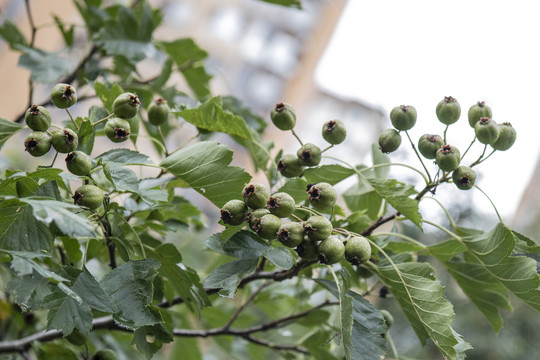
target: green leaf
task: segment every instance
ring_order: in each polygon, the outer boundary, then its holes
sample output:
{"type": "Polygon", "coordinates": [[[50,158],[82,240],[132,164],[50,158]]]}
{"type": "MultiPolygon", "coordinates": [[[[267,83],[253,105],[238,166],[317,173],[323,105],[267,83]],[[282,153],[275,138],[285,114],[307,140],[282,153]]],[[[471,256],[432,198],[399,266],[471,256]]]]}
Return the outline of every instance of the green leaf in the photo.
{"type": "Polygon", "coordinates": [[[155,26],[154,18],[150,9],[146,3],[143,3],[142,11],[137,14],[132,10],[123,6],[119,7],[118,19],[108,19],[97,35],[95,41],[109,55],[120,55],[134,62],[138,62],[151,54],[154,50],[152,43],[152,36],[155,26]]]}
{"type": "Polygon", "coordinates": [[[205,279],[204,284],[205,287],[211,289],[219,289],[219,295],[225,297],[233,298],[237,288],[243,276],[252,272],[256,268],[259,261],[260,260],[252,258],[250,259],[240,259],[225,264],[217,268],[205,279]]]}
{"type": "Polygon", "coordinates": [[[308,183],[304,180],[299,178],[294,178],[296,179],[291,179],[286,182],[284,186],[282,186],[277,192],[285,192],[292,196],[296,204],[304,201],[308,199],[307,187],[308,183]]]}
{"type": "Polygon", "coordinates": [[[218,253],[242,259],[257,259],[262,255],[268,260],[278,267],[285,270],[289,269],[293,266],[293,261],[292,257],[287,249],[283,247],[272,247],[258,237],[257,235],[250,231],[243,230],[234,234],[226,243],[220,240],[220,234],[215,234],[210,237],[204,242],[205,246],[218,253]]]}
{"type": "Polygon", "coordinates": [[[201,142],[177,151],[165,158],[160,165],[167,170],[190,185],[195,190],[219,207],[223,206],[228,200],[240,198],[244,184],[250,181],[251,176],[242,169],[244,168],[228,166],[232,160],[232,151],[223,145],[219,145],[214,142],[201,142]]]}
{"type": "Polygon", "coordinates": [[[82,151],[87,154],[90,155],[92,151],[94,145],[95,135],[95,128],[91,122],[88,118],[83,118],[81,125],[77,134],[78,136],[78,145],[77,150],[82,151]]]}
{"type": "Polygon", "coordinates": [[[220,97],[213,97],[200,105],[197,109],[190,109],[174,112],[177,115],[181,117],[188,122],[200,128],[211,131],[216,131],[221,132],[251,140],[251,135],[242,116],[235,115],[222,109],[222,101],[220,97]]]}
{"type": "MultiPolygon", "coordinates": [[[[344,335],[344,341],[347,346],[346,353],[350,359],[367,359],[379,360],[386,352],[386,339],[380,335],[386,333],[387,329],[384,319],[379,311],[368,301],[360,295],[348,289],[345,296],[348,310],[352,319],[352,324],[350,324],[350,334],[347,342],[344,335]]],[[[340,298],[337,286],[334,282],[323,279],[315,279],[315,281],[324,287],[333,294],[336,298],[340,298]]]]}
{"type": "Polygon", "coordinates": [[[110,113],[112,113],[112,105],[114,101],[120,94],[124,93],[124,91],[117,83],[108,86],[105,84],[98,82],[94,82],[94,89],[96,93],[102,102],[106,110],[110,113]]]}
{"type": "Polygon", "coordinates": [[[54,17],[55,23],[57,27],[61,33],[67,46],[69,47],[73,45],[74,28],[74,24],[69,27],[65,26],[59,17],[55,15],[54,17]]]}
{"type": "Polygon", "coordinates": [[[222,96],[223,105],[223,109],[227,111],[231,112],[242,117],[250,130],[254,130],[257,134],[262,135],[262,134],[267,126],[267,122],[260,116],[256,113],[248,106],[241,100],[235,97],[231,96],[222,96]]]}
{"type": "Polygon", "coordinates": [[[163,343],[169,343],[173,341],[173,334],[162,324],[158,324],[151,326],[144,326],[139,328],[134,331],[133,339],[131,344],[136,346],[137,349],[149,360],[150,360],[157,351],[161,349],[163,343]]]}
{"type": "Polygon", "coordinates": [[[204,99],[208,97],[211,93],[209,83],[212,78],[212,76],[207,73],[206,70],[202,64],[194,64],[186,69],[182,69],[181,71],[188,84],[195,95],[197,99],[204,99]]]}
{"type": "Polygon", "coordinates": [[[111,162],[107,162],[103,167],[104,174],[107,178],[114,186],[116,190],[121,191],[127,191],[136,193],[138,190],[138,184],[139,180],[136,175],[131,169],[125,168],[118,164],[111,162]]]}
{"type": "Polygon", "coordinates": [[[461,337],[452,329],[451,324],[454,318],[453,305],[444,298],[444,288],[433,275],[433,269],[428,263],[412,263],[388,264],[378,268],[377,272],[379,277],[392,293],[400,305],[421,342],[424,346],[427,339],[431,338],[444,357],[450,360],[458,360],[463,356],[459,351],[460,347],[468,348],[462,341],[461,337]]]}
{"type": "Polygon", "coordinates": [[[309,168],[304,171],[304,176],[309,183],[313,183],[326,182],[334,185],[356,173],[354,170],[337,164],[332,165],[324,165],[314,168],[309,168]]]}
{"type": "MultiPolygon", "coordinates": [[[[156,185],[156,179],[143,179],[139,181],[138,189],[138,193],[141,197],[144,202],[151,206],[168,201],[168,194],[164,191],[159,188],[155,189],[156,186],[157,188],[160,184],[156,185]]],[[[168,181],[168,179],[157,179],[160,180],[164,180],[168,181]]]]}
{"type": "Polygon", "coordinates": [[[95,158],[97,161],[101,161],[103,163],[112,162],[124,165],[141,165],[152,164],[148,156],[135,151],[123,148],[109,150],[95,158]]]}
{"type": "Polygon", "coordinates": [[[1,149],[6,141],[13,135],[19,131],[24,128],[24,125],[9,121],[2,118],[0,118],[0,149],[1,149]]]}
{"type": "Polygon", "coordinates": [[[380,196],[384,198],[390,205],[400,213],[405,216],[421,229],[422,218],[418,210],[418,201],[409,197],[410,196],[416,193],[412,185],[404,184],[394,179],[385,179],[369,178],[368,180],[370,184],[380,196]]]}
{"type": "Polygon", "coordinates": [[[259,0],[261,1],[273,4],[278,5],[300,9],[302,8],[300,0],[259,0]]]}
{"type": "Polygon", "coordinates": [[[130,261],[114,269],[106,275],[100,284],[102,289],[110,296],[115,312],[113,316],[116,321],[130,328],[138,328],[142,326],[158,324],[162,322],[159,312],[151,308],[151,304],[153,293],[153,281],[157,274],[157,269],[160,267],[159,262],[151,259],[130,261]]]}
{"type": "Polygon", "coordinates": [[[13,278],[6,286],[6,292],[12,296],[15,303],[19,305],[23,311],[36,310],[42,306],[43,298],[51,292],[48,286],[48,282],[43,277],[36,273],[26,275],[13,278]]]}
{"type": "Polygon", "coordinates": [[[24,47],[28,46],[26,39],[14,23],[8,19],[4,19],[3,23],[0,26],[0,35],[9,45],[12,50],[18,50],[17,45],[21,45],[24,47]]]}
{"type": "MultiPolygon", "coordinates": [[[[390,163],[390,159],[388,155],[387,155],[382,152],[377,144],[372,144],[372,157],[373,165],[377,165],[386,164],[390,163]]],[[[386,178],[390,169],[389,165],[373,169],[376,177],[379,178],[386,178]]]]}
{"type": "Polygon", "coordinates": [[[68,74],[73,70],[73,63],[68,59],[58,56],[57,53],[48,52],[40,49],[32,48],[20,45],[16,47],[24,53],[19,57],[18,65],[21,67],[31,71],[31,79],[36,82],[47,84],[56,82],[61,76],[68,74]]]}
{"type": "Polygon", "coordinates": [[[193,303],[197,307],[200,313],[202,307],[212,305],[204,289],[197,274],[193,269],[188,268],[184,269],[177,265],[183,260],[176,247],[172,244],[163,244],[156,248],[155,252],[150,255],[160,262],[161,266],[159,270],[159,274],[166,279],[176,292],[184,301],[191,310],[193,310],[193,303]]]}
{"type": "Polygon", "coordinates": [[[360,177],[358,183],[352,186],[343,193],[343,197],[348,208],[354,212],[364,212],[370,219],[374,220],[378,217],[383,201],[382,197],[368,184],[360,177]]]}

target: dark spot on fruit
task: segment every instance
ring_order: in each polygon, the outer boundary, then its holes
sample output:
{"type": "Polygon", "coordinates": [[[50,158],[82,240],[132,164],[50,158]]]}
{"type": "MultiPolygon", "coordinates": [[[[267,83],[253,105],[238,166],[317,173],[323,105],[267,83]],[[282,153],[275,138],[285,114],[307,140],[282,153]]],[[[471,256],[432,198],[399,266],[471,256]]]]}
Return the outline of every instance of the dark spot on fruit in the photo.
{"type": "Polygon", "coordinates": [[[278,165],[277,167],[278,171],[282,171],[286,169],[286,165],[283,160],[279,160],[278,165]]]}
{"type": "Polygon", "coordinates": [[[312,158],[312,156],[310,150],[303,150],[301,154],[302,159],[306,162],[309,162],[312,158]]]}
{"type": "Polygon", "coordinates": [[[65,90],[63,94],[62,93],[62,97],[68,98],[71,102],[72,100],[72,96],[74,92],[73,91],[71,87],[72,86],[67,85],[65,90]]]}
{"type": "Polygon", "coordinates": [[[254,185],[250,185],[244,189],[244,196],[249,196],[255,193],[255,187],[254,185]]]}
{"type": "Polygon", "coordinates": [[[386,298],[387,294],[388,296],[389,291],[387,287],[386,286],[382,286],[379,291],[379,296],[382,298],[386,298]]]}
{"type": "Polygon", "coordinates": [[[71,145],[73,143],[74,139],[74,137],[69,131],[65,130],[64,131],[66,142],[67,144],[71,145]]]}
{"type": "Polygon", "coordinates": [[[312,186],[310,190],[308,192],[310,195],[310,200],[319,200],[320,198],[320,190],[314,186],[312,186]]]}
{"type": "Polygon", "coordinates": [[[306,190],[306,191],[310,192],[309,191],[313,185],[316,185],[312,183],[311,183],[307,185],[306,190]]]}
{"type": "Polygon", "coordinates": [[[484,117],[480,118],[480,121],[479,121],[481,125],[485,125],[489,123],[491,121],[489,117],[484,117]]]}
{"type": "Polygon", "coordinates": [[[409,109],[409,107],[405,105],[403,105],[402,104],[401,109],[403,112],[407,112],[409,109]]]}
{"type": "Polygon", "coordinates": [[[121,128],[115,128],[115,138],[123,139],[124,138],[128,136],[130,134],[125,129],[121,128]]]}
{"type": "Polygon", "coordinates": [[[228,210],[223,210],[222,208],[221,213],[221,218],[224,223],[227,223],[232,220],[232,216],[228,210]]]}
{"type": "Polygon", "coordinates": [[[485,106],[485,102],[483,101],[478,101],[477,104],[478,106],[483,107],[485,106]]]}
{"type": "Polygon", "coordinates": [[[277,105],[276,103],[275,110],[279,112],[283,111],[286,107],[287,106],[283,103],[278,103],[277,105]]]}
{"type": "Polygon", "coordinates": [[[452,153],[453,151],[451,146],[449,145],[443,145],[440,150],[441,152],[446,154],[447,153],[452,153]]]}
{"type": "Polygon", "coordinates": [[[66,162],[70,162],[74,160],[74,158],[75,154],[72,152],[73,153],[69,153],[66,158],[65,160],[66,162]]]}
{"type": "Polygon", "coordinates": [[[462,185],[469,185],[470,183],[470,179],[469,175],[466,175],[459,178],[459,184],[462,185]]]}
{"type": "Polygon", "coordinates": [[[326,264],[327,262],[327,260],[325,256],[323,255],[325,254],[319,254],[318,257],[319,262],[322,264],[326,264]]]}
{"type": "Polygon", "coordinates": [[[326,131],[329,132],[333,131],[336,127],[337,126],[337,122],[333,120],[326,122],[326,131]]]}
{"type": "Polygon", "coordinates": [[[429,135],[428,137],[427,135],[427,140],[428,140],[433,143],[437,142],[437,139],[435,135],[429,135]]]}
{"type": "Polygon", "coordinates": [[[39,144],[40,143],[36,140],[32,138],[33,139],[28,140],[26,143],[25,151],[29,150],[31,151],[35,149],[36,149],[39,144]]]}
{"type": "Polygon", "coordinates": [[[289,237],[289,232],[285,229],[281,229],[281,230],[278,234],[278,236],[279,240],[283,241],[287,241],[289,237]]]}
{"type": "Polygon", "coordinates": [[[83,198],[83,195],[81,193],[77,192],[76,191],[72,197],[73,201],[74,199],[74,204],[76,204],[80,203],[83,198]]]}
{"type": "Polygon", "coordinates": [[[32,105],[30,109],[30,114],[34,115],[38,115],[41,114],[41,113],[37,105],[32,105]]]}
{"type": "Polygon", "coordinates": [[[130,104],[135,107],[136,106],[140,105],[140,102],[137,96],[133,95],[130,95],[129,98],[130,104]]]}
{"type": "Polygon", "coordinates": [[[451,96],[445,96],[444,101],[447,103],[451,102],[455,102],[457,100],[451,96]]]}
{"type": "Polygon", "coordinates": [[[167,102],[166,100],[160,97],[156,99],[155,102],[155,103],[160,105],[162,104],[166,104],[167,102]]]}
{"type": "Polygon", "coordinates": [[[270,198],[267,203],[269,209],[274,209],[279,207],[278,199],[271,197],[270,198]]]}

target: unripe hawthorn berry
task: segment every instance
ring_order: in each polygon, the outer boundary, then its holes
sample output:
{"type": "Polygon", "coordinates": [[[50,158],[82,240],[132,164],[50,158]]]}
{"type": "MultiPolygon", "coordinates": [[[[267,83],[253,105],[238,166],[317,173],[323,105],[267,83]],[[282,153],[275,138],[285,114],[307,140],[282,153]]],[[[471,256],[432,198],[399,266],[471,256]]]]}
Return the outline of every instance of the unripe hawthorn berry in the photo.
{"type": "Polygon", "coordinates": [[[458,167],[461,160],[459,150],[456,148],[447,144],[443,146],[437,151],[436,156],[436,162],[440,169],[444,171],[453,171],[458,167]]]}
{"type": "Polygon", "coordinates": [[[387,312],[389,311],[382,309],[384,310],[380,310],[381,315],[382,315],[385,322],[387,326],[387,328],[390,328],[392,325],[394,321],[394,319],[390,312],[387,312]]]}
{"type": "Polygon", "coordinates": [[[223,222],[228,225],[233,225],[233,226],[242,224],[245,221],[246,217],[247,208],[244,202],[240,200],[234,199],[224,204],[220,211],[221,216],[220,217],[223,222]]]}
{"type": "Polygon", "coordinates": [[[127,92],[119,95],[117,97],[114,101],[112,106],[113,112],[116,116],[120,118],[125,119],[131,118],[137,115],[140,105],[141,104],[139,99],[136,94],[131,93],[127,92]]]}
{"type": "Polygon", "coordinates": [[[304,224],[304,232],[312,242],[313,241],[323,240],[329,237],[332,233],[333,227],[330,221],[324,216],[315,215],[309,217],[304,224]]]}
{"type": "Polygon", "coordinates": [[[85,153],[81,151],[73,151],[67,155],[65,160],[67,169],[73,174],[81,176],[88,175],[92,169],[92,165],[91,158],[85,153]]]}
{"type": "Polygon", "coordinates": [[[501,124],[498,124],[499,132],[499,137],[494,143],[490,144],[493,149],[503,151],[508,150],[514,143],[516,139],[516,131],[509,122],[505,122],[501,124]]]}
{"type": "Polygon", "coordinates": [[[279,192],[270,196],[267,202],[267,209],[274,215],[280,218],[284,218],[290,216],[294,212],[295,206],[295,202],[293,197],[287,193],[283,192],[279,192]]]}
{"type": "Polygon", "coordinates": [[[62,153],[68,153],[73,151],[77,148],[78,144],[78,135],[72,130],[67,128],[62,130],[58,130],[52,133],[52,137],[51,142],[53,147],[57,152],[62,153]]]}
{"type": "Polygon", "coordinates": [[[25,122],[27,126],[31,129],[35,131],[46,131],[50,127],[51,123],[51,118],[50,114],[48,110],[42,106],[32,105],[25,113],[25,122]]]}
{"type": "Polygon", "coordinates": [[[94,355],[91,360],[118,360],[118,358],[116,354],[113,350],[109,349],[102,349],[97,352],[94,355]]]}
{"type": "Polygon", "coordinates": [[[102,190],[98,187],[94,185],[83,185],[75,190],[75,192],[73,196],[74,204],[94,210],[100,206],[103,202],[104,196],[102,190]]]}
{"type": "Polygon", "coordinates": [[[253,227],[256,233],[262,238],[267,240],[271,240],[276,239],[279,229],[281,225],[281,219],[273,214],[264,215],[255,221],[255,223],[253,227]]]}
{"type": "Polygon", "coordinates": [[[435,159],[437,151],[445,144],[441,136],[437,135],[423,134],[420,138],[418,142],[418,149],[421,154],[427,159],[435,159]]]}
{"type": "Polygon", "coordinates": [[[304,239],[301,244],[300,244],[296,247],[296,251],[300,258],[301,258],[307,261],[312,261],[317,259],[318,255],[318,250],[317,252],[318,244],[318,243],[305,238],[304,239]]]}
{"type": "Polygon", "coordinates": [[[477,138],[481,143],[486,144],[492,144],[498,139],[499,135],[499,128],[496,122],[487,117],[482,117],[475,125],[475,133],[477,138]]]}
{"type": "Polygon", "coordinates": [[[416,110],[413,106],[409,105],[402,105],[400,106],[394,107],[391,111],[390,115],[390,119],[394,128],[401,131],[405,131],[409,130],[414,127],[417,119],[417,114],[416,110]]]}
{"type": "Polygon", "coordinates": [[[112,117],[114,118],[109,119],[106,124],[104,128],[105,133],[108,138],[112,141],[116,143],[122,142],[128,140],[130,133],[130,125],[128,121],[117,117],[112,117]]]}
{"type": "Polygon", "coordinates": [[[278,162],[277,169],[283,176],[288,178],[299,177],[303,175],[304,169],[303,163],[298,159],[298,157],[292,154],[284,154],[278,162]]]}
{"type": "Polygon", "coordinates": [[[359,265],[369,260],[371,256],[371,246],[369,242],[365,237],[361,236],[354,236],[346,241],[345,248],[345,257],[347,261],[354,265],[359,265]]]}
{"type": "Polygon", "coordinates": [[[337,263],[344,258],[345,251],[345,247],[342,241],[338,238],[334,236],[331,236],[326,239],[322,241],[319,245],[317,249],[318,253],[318,258],[320,263],[329,265],[337,263]]]}
{"type": "Polygon", "coordinates": [[[35,157],[39,157],[44,155],[50,150],[51,146],[51,138],[47,133],[39,131],[34,131],[29,134],[25,139],[24,143],[25,149],[29,154],[35,157]]]}
{"type": "Polygon", "coordinates": [[[474,170],[469,167],[465,166],[460,166],[453,172],[452,176],[454,184],[461,190],[469,190],[474,186],[476,178],[476,174],[474,170]]]}
{"type": "Polygon", "coordinates": [[[60,83],[55,85],[51,91],[50,95],[51,101],[56,108],[64,109],[68,108],[75,104],[77,100],[77,95],[76,90],[73,86],[66,84],[60,83]]]}
{"type": "Polygon", "coordinates": [[[485,117],[492,118],[492,112],[490,107],[486,105],[484,101],[478,101],[475,105],[471,106],[468,112],[468,121],[471,127],[474,128],[476,124],[480,119],[480,118],[485,117]]]}
{"type": "Polygon", "coordinates": [[[265,208],[259,208],[247,213],[246,218],[246,220],[248,224],[251,229],[254,229],[254,225],[255,225],[257,220],[261,218],[263,216],[269,214],[271,214],[269,210],[265,208]]]}
{"type": "Polygon", "coordinates": [[[269,193],[267,188],[265,185],[258,183],[250,183],[244,187],[242,194],[245,203],[249,208],[254,209],[262,208],[266,206],[269,199],[269,193]]]}
{"type": "Polygon", "coordinates": [[[296,116],[295,111],[292,105],[285,103],[278,103],[272,110],[270,116],[272,121],[275,126],[281,130],[292,130],[296,123],[296,116]]]}
{"type": "Polygon", "coordinates": [[[159,126],[167,122],[170,113],[170,109],[168,105],[167,106],[167,101],[162,98],[158,98],[150,104],[148,108],[147,115],[148,113],[148,119],[151,124],[155,126],[159,126]]]}
{"type": "Polygon", "coordinates": [[[312,206],[317,209],[322,210],[328,210],[332,208],[335,204],[337,199],[337,193],[333,186],[325,182],[309,185],[307,191],[309,195],[309,201],[312,206]]]}
{"type": "Polygon", "coordinates": [[[386,129],[381,132],[378,138],[379,149],[384,153],[390,153],[396,151],[399,147],[401,143],[402,138],[399,132],[394,129],[386,129]]]}
{"type": "Polygon", "coordinates": [[[436,113],[438,120],[444,124],[449,125],[455,123],[459,119],[461,112],[460,105],[456,99],[451,96],[445,96],[443,100],[440,101],[436,107],[436,113]]]}
{"type": "Polygon", "coordinates": [[[294,248],[301,244],[304,238],[304,228],[302,224],[298,222],[291,222],[282,224],[277,234],[278,240],[285,246],[292,248],[294,248]]]}
{"type": "Polygon", "coordinates": [[[307,166],[316,166],[320,163],[322,155],[321,150],[319,147],[311,143],[307,143],[303,145],[297,152],[297,158],[307,166]]]}
{"type": "Polygon", "coordinates": [[[323,125],[322,132],[322,136],[329,144],[336,145],[341,143],[345,140],[346,136],[346,129],[342,121],[338,120],[330,120],[323,125]]]}

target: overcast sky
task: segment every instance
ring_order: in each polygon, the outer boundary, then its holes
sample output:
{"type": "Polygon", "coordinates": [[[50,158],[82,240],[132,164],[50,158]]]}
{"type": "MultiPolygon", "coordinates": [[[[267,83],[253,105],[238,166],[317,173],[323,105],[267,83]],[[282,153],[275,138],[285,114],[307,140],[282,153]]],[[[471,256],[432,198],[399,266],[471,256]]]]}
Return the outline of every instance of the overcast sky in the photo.
{"type": "MultiPolygon", "coordinates": [[[[517,142],[509,151],[497,153],[477,168],[480,176],[479,186],[488,193],[505,219],[510,220],[537,161],[540,145],[540,23],[540,1],[468,1],[460,0],[449,2],[420,0],[414,1],[391,0],[371,1],[350,0],[317,72],[317,80],[321,86],[338,93],[356,97],[382,107],[388,114],[395,105],[408,104],[416,107],[418,114],[417,126],[411,132],[415,139],[425,133],[443,133],[444,127],[435,117],[435,106],[445,96],[453,96],[461,103],[462,118],[448,130],[448,142],[464,151],[474,136],[467,120],[468,107],[483,99],[493,109],[493,119],[498,122],[510,122],[517,131],[517,142]]],[[[468,165],[480,155],[482,148],[478,142],[464,161],[468,165]]],[[[474,191],[473,199],[482,206],[487,205],[479,191],[474,191]]]]}

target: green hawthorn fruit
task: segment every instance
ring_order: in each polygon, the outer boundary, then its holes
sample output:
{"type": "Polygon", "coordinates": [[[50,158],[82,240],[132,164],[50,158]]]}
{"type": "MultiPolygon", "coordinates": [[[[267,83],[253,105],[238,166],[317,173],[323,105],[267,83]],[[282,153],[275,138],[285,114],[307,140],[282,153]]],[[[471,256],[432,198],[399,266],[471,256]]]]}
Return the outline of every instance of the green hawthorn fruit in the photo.
{"type": "Polygon", "coordinates": [[[354,265],[359,265],[369,260],[371,256],[371,246],[369,242],[365,237],[361,236],[354,236],[347,240],[345,247],[345,257],[347,261],[354,265]]]}
{"type": "Polygon", "coordinates": [[[269,193],[267,188],[265,185],[258,183],[250,183],[244,187],[242,194],[245,203],[249,208],[254,209],[262,208],[266,206],[269,199],[269,193]]]}
{"type": "Polygon", "coordinates": [[[265,208],[259,208],[247,213],[246,217],[246,221],[251,229],[254,229],[254,227],[258,219],[267,214],[271,214],[269,210],[265,208]]]}
{"type": "Polygon", "coordinates": [[[32,105],[25,113],[25,122],[27,126],[31,129],[35,131],[46,131],[50,127],[51,123],[51,118],[50,114],[48,110],[42,106],[32,105]]]}
{"type": "Polygon", "coordinates": [[[448,145],[444,145],[437,151],[435,160],[440,169],[444,171],[453,171],[458,167],[461,160],[460,153],[458,149],[452,146],[448,145]]]}
{"type": "Polygon", "coordinates": [[[112,117],[114,118],[109,119],[106,124],[104,128],[105,133],[108,138],[112,141],[116,143],[122,142],[128,140],[130,133],[130,125],[128,121],[117,117],[112,117]]]}
{"type": "Polygon", "coordinates": [[[342,121],[338,120],[330,120],[323,125],[322,131],[322,135],[325,141],[333,145],[336,145],[341,143],[345,140],[346,136],[346,129],[342,121]]]}
{"type": "Polygon", "coordinates": [[[301,244],[300,244],[296,247],[296,251],[299,256],[303,259],[307,261],[312,261],[317,259],[318,255],[317,249],[319,244],[315,241],[311,241],[308,239],[304,238],[304,239],[301,244]]]}
{"type": "Polygon", "coordinates": [[[255,223],[253,227],[256,233],[262,238],[268,240],[272,240],[276,238],[281,225],[281,219],[273,214],[264,215],[255,221],[255,223]]]}
{"type": "Polygon", "coordinates": [[[317,209],[322,210],[328,210],[335,206],[337,198],[337,193],[333,186],[325,182],[314,184],[308,187],[309,201],[312,206],[317,209]]]}
{"type": "Polygon", "coordinates": [[[269,200],[267,202],[267,209],[274,215],[280,218],[284,218],[290,216],[293,212],[295,208],[295,202],[292,196],[287,193],[283,192],[279,192],[270,196],[269,200]]]}
{"type": "Polygon", "coordinates": [[[454,123],[459,119],[461,112],[460,105],[456,99],[450,96],[446,96],[443,100],[440,101],[436,107],[436,113],[438,120],[444,124],[449,125],[454,123]]]}
{"type": "Polygon", "coordinates": [[[394,321],[394,319],[390,312],[387,312],[389,311],[382,309],[384,310],[380,310],[381,315],[382,315],[387,326],[387,328],[390,328],[392,325],[394,321]]]}
{"type": "Polygon", "coordinates": [[[490,107],[486,105],[484,101],[478,101],[475,105],[471,106],[468,112],[468,120],[471,127],[474,128],[476,123],[481,119],[479,118],[485,117],[492,118],[492,112],[490,107]]]}
{"type": "Polygon", "coordinates": [[[73,86],[66,84],[60,83],[55,85],[51,91],[50,96],[52,102],[54,106],[61,109],[65,109],[70,107],[75,104],[77,100],[77,95],[76,90],[73,86]]]}
{"type": "Polygon", "coordinates": [[[24,143],[25,149],[29,154],[35,157],[39,157],[44,155],[50,150],[51,146],[51,138],[47,133],[39,131],[34,131],[29,134],[25,139],[24,143]]]}
{"type": "Polygon", "coordinates": [[[399,147],[401,143],[402,139],[400,133],[394,129],[386,129],[381,132],[378,138],[379,149],[384,153],[390,153],[396,151],[399,147]]]}
{"type": "Polygon", "coordinates": [[[158,126],[163,124],[167,122],[170,113],[170,109],[168,105],[167,106],[167,101],[162,98],[158,98],[149,105],[147,113],[149,122],[153,125],[158,126]]]}
{"type": "Polygon", "coordinates": [[[51,142],[53,147],[57,152],[62,153],[68,153],[73,151],[77,148],[78,144],[78,135],[72,130],[67,128],[62,130],[58,130],[52,133],[52,137],[51,142]]]}
{"type": "Polygon", "coordinates": [[[72,344],[76,346],[83,346],[88,341],[87,336],[83,335],[79,330],[80,329],[75,328],[70,335],[69,335],[65,338],[72,344]]]}
{"type": "Polygon", "coordinates": [[[302,145],[300,149],[297,152],[297,158],[307,166],[316,166],[320,163],[322,154],[319,147],[315,145],[310,143],[305,143],[307,144],[302,145]]]}
{"type": "Polygon", "coordinates": [[[437,151],[445,144],[441,136],[437,135],[423,134],[420,138],[418,142],[418,149],[423,156],[427,159],[435,159],[437,151]]]}
{"type": "Polygon", "coordinates": [[[394,128],[401,131],[405,131],[409,130],[414,127],[417,119],[417,114],[416,110],[413,106],[409,105],[401,105],[392,109],[390,115],[390,119],[394,128]]]}
{"type": "Polygon", "coordinates": [[[277,234],[278,240],[284,245],[291,248],[294,248],[301,244],[304,238],[304,228],[302,224],[298,222],[290,222],[282,225],[277,234]]]}
{"type": "Polygon", "coordinates": [[[304,169],[303,163],[298,159],[298,157],[292,154],[284,154],[278,162],[277,169],[283,176],[288,178],[299,177],[303,175],[304,169]]]}
{"type": "Polygon", "coordinates": [[[65,160],[67,169],[73,174],[81,176],[88,175],[92,169],[92,165],[91,158],[85,153],[81,151],[72,151],[74,152],[68,153],[65,160]]]}
{"type": "Polygon", "coordinates": [[[304,224],[304,231],[305,233],[311,241],[323,240],[329,237],[332,233],[333,227],[330,221],[324,216],[315,215],[309,217],[304,224]]]}
{"type": "Polygon", "coordinates": [[[499,137],[494,143],[490,144],[493,149],[503,151],[508,150],[514,143],[516,139],[516,131],[509,122],[505,122],[498,125],[499,131],[499,137]]]}
{"type": "Polygon", "coordinates": [[[123,93],[117,96],[117,97],[114,101],[112,106],[115,116],[123,119],[128,119],[134,117],[138,112],[141,103],[139,99],[135,94],[127,92],[128,93],[123,93]]]}
{"type": "Polygon", "coordinates": [[[460,166],[453,172],[452,176],[454,184],[461,190],[469,190],[474,186],[476,178],[476,174],[474,170],[469,167],[465,166],[460,166]]]}
{"type": "Polygon", "coordinates": [[[93,210],[99,207],[103,202],[104,196],[102,190],[98,187],[94,185],[83,185],[75,190],[74,195],[72,196],[75,205],[88,208],[93,210]]]}
{"type": "Polygon", "coordinates": [[[496,122],[487,117],[482,117],[475,125],[475,133],[477,138],[481,143],[486,144],[491,144],[495,143],[499,136],[499,128],[496,122]]]}
{"type": "Polygon", "coordinates": [[[320,263],[329,265],[334,264],[340,262],[344,258],[345,252],[345,246],[342,241],[338,238],[334,236],[330,236],[324,240],[320,243],[317,249],[318,253],[318,258],[320,263]]]}
{"type": "Polygon", "coordinates": [[[118,360],[118,358],[116,354],[113,350],[107,349],[102,349],[98,351],[97,351],[92,358],[92,360],[118,360]]]}
{"type": "Polygon", "coordinates": [[[240,225],[245,221],[246,217],[247,208],[244,202],[240,200],[235,199],[231,200],[224,204],[220,211],[221,217],[222,222],[228,225],[240,225]]]}
{"type": "Polygon", "coordinates": [[[295,111],[292,105],[285,103],[278,103],[272,110],[270,116],[273,123],[279,129],[284,131],[293,129],[296,123],[296,116],[295,111]]]}

